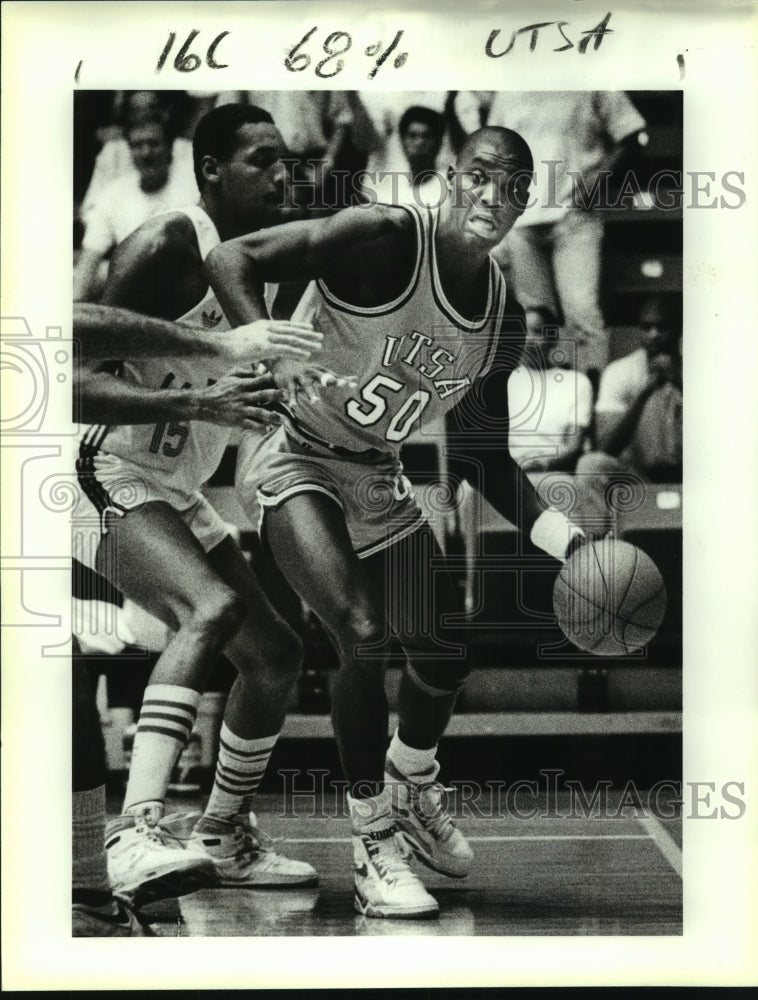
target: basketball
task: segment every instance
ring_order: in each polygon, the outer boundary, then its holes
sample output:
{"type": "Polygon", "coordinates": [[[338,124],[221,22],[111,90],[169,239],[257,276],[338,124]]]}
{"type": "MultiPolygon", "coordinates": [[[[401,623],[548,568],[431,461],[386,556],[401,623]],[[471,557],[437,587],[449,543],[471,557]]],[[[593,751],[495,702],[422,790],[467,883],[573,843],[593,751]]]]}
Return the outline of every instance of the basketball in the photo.
{"type": "Polygon", "coordinates": [[[630,654],[644,647],[655,635],[663,619],[666,607],[666,589],[659,570],[647,554],[632,544],[608,538],[579,547],[563,566],[554,584],[553,603],[557,622],[568,639],[583,651],[604,656],[617,656],[630,654]]]}

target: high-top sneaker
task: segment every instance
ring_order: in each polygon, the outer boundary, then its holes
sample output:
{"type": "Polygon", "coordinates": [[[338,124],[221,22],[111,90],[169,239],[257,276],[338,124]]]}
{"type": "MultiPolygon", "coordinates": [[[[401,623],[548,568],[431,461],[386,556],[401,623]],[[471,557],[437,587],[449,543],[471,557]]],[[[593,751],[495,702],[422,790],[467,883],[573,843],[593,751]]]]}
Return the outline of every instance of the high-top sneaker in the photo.
{"type": "Polygon", "coordinates": [[[437,902],[426,890],[416,875],[411,871],[408,863],[410,855],[405,847],[399,827],[391,813],[388,801],[383,809],[367,810],[366,806],[379,800],[355,800],[348,796],[353,824],[353,843],[355,887],[354,908],[366,917],[411,919],[437,917],[439,910],[437,902]]]}
{"type": "Polygon", "coordinates": [[[309,863],[284,857],[273,850],[271,838],[257,828],[254,815],[245,813],[226,819],[208,815],[201,816],[189,840],[191,845],[204,852],[214,865],[221,887],[257,888],[264,887],[303,887],[316,885],[318,881],[317,873],[309,863]]]}
{"type": "Polygon", "coordinates": [[[159,825],[152,825],[144,817],[126,814],[111,821],[106,828],[106,847],[109,879],[114,892],[126,896],[138,907],[160,899],[184,895],[200,888],[217,885],[213,864],[204,853],[189,848],[159,825]]]}
{"type": "Polygon", "coordinates": [[[423,774],[403,775],[388,756],[385,763],[385,785],[390,790],[393,814],[411,850],[417,859],[433,870],[449,877],[460,878],[468,874],[472,866],[474,855],[466,839],[450,818],[446,806],[446,790],[435,780],[439,771],[439,765],[436,761],[432,768],[423,774]]]}

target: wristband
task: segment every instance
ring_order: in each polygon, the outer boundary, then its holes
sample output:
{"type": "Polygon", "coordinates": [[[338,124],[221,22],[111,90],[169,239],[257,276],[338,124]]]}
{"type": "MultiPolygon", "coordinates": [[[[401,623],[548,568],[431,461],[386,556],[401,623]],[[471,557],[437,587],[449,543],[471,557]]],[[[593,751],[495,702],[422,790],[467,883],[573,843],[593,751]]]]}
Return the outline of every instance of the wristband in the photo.
{"type": "Polygon", "coordinates": [[[530,538],[533,544],[557,560],[564,561],[571,541],[576,537],[585,537],[584,531],[555,509],[549,508],[541,513],[534,523],[530,533],[530,538]]]}

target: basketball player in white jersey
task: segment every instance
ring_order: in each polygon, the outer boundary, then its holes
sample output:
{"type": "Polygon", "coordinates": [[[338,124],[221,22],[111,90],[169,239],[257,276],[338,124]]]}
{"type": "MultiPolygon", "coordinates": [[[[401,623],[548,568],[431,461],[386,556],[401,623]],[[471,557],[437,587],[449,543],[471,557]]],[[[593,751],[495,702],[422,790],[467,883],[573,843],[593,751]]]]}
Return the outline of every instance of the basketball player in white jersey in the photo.
{"type": "MultiPolygon", "coordinates": [[[[379,206],[349,209],[325,220],[296,222],[225,243],[208,256],[204,269],[229,319],[242,324],[265,316],[264,282],[312,279],[292,319],[312,323],[326,336],[320,362],[337,372],[357,374],[359,387],[337,390],[315,407],[302,398],[295,410],[283,409],[283,426],[244,455],[244,486],[258,491],[264,539],[294,588],[321,619],[339,650],[341,666],[333,693],[333,721],[350,792],[355,868],[355,907],[366,917],[417,917],[436,916],[439,906],[407,864],[409,849],[430,868],[457,878],[469,871],[473,852],[444,809],[435,751],[468,670],[464,646],[445,620],[456,609],[451,581],[440,569],[440,551],[402,473],[398,450],[411,431],[440,418],[457,405],[479,417],[478,431],[487,432],[489,413],[480,407],[491,372],[498,375],[500,403],[506,398],[505,379],[520,357],[524,326],[512,338],[503,278],[488,252],[507,234],[525,207],[532,168],[531,153],[520,135],[493,127],[474,132],[447,173],[448,196],[439,210],[379,206]],[[387,751],[388,712],[381,656],[392,630],[408,656],[399,694],[399,727],[387,751]]],[[[481,482],[486,497],[541,548],[560,558],[581,531],[557,511],[545,511],[507,451],[507,425],[500,421],[499,475],[481,482]]],[[[476,461],[476,437],[470,455],[476,461]]]]}
{"type": "MultiPolygon", "coordinates": [[[[268,851],[249,821],[250,801],[261,779],[283,721],[288,694],[301,664],[301,642],[271,605],[223,522],[199,491],[220,462],[232,426],[248,427],[279,418],[260,409],[279,393],[253,374],[253,363],[284,358],[306,361],[322,340],[308,325],[268,322],[259,325],[259,348],[248,360],[247,372],[232,373],[213,359],[179,354],[169,359],[131,359],[125,342],[118,372],[98,371],[81,380],[82,418],[99,420],[83,436],[77,466],[80,484],[101,517],[102,533],[96,552],[74,552],[115,583],[123,594],[169,624],[176,632],[151,674],[140,714],[122,815],[109,825],[106,838],[113,888],[139,902],[192,890],[213,870],[223,886],[312,885],[317,877],[311,866],[268,851]],[[170,773],[190,735],[207,672],[221,648],[240,671],[227,703],[214,785],[207,808],[188,846],[178,845],[160,825],[170,773]]],[[[193,144],[201,204],[148,221],[119,246],[101,302],[218,331],[229,327],[202,271],[203,258],[221,240],[277,223],[285,196],[284,144],[268,113],[256,108],[229,105],[211,111],[198,125],[193,144]]]]}
{"type": "MultiPolygon", "coordinates": [[[[73,656],[72,821],[72,934],[76,937],[111,937],[144,936],[152,933],[143,916],[133,909],[124,897],[114,897],[108,875],[105,845],[106,802],[105,797],[106,768],[104,743],[95,698],[94,681],[81,657],[73,656]]],[[[260,352],[261,327],[259,323],[224,333],[187,326],[100,304],[75,303],[73,319],[73,333],[82,363],[87,364],[112,358],[115,351],[128,354],[131,359],[170,357],[180,355],[217,363],[229,371],[241,369],[260,352]]],[[[271,397],[271,390],[257,388],[255,378],[241,382],[248,412],[271,397]]],[[[268,415],[266,410],[260,410],[262,419],[268,415]]],[[[272,339],[287,335],[272,333],[272,339]]]]}

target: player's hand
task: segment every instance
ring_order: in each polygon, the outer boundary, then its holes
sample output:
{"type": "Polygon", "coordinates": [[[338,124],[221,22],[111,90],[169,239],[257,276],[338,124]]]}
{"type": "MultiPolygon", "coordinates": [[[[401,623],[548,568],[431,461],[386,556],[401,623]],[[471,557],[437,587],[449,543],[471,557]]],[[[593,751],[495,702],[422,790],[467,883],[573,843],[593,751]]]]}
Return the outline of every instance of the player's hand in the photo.
{"type": "Polygon", "coordinates": [[[567,546],[563,562],[567,561],[581,548],[587,545],[595,544],[614,537],[610,525],[593,524],[591,527],[584,527],[577,525],[581,530],[581,534],[577,533],[572,536],[567,546]]]}
{"type": "Polygon", "coordinates": [[[310,324],[296,323],[280,320],[262,319],[237,328],[225,334],[224,352],[233,367],[242,367],[261,361],[272,361],[285,358],[301,361],[308,361],[312,355],[320,350],[323,340],[323,334],[313,329],[310,324]]]}
{"type": "Polygon", "coordinates": [[[248,371],[237,371],[223,377],[198,393],[198,419],[222,426],[250,429],[260,428],[261,425],[278,426],[281,422],[279,414],[264,408],[283,398],[283,392],[278,388],[270,375],[263,375],[248,371]]]}
{"type": "Polygon", "coordinates": [[[276,384],[283,390],[285,403],[292,407],[296,406],[298,393],[303,392],[310,402],[318,403],[323,389],[353,387],[357,384],[355,377],[338,375],[322,366],[298,363],[287,360],[281,360],[271,365],[271,372],[276,384]]]}

